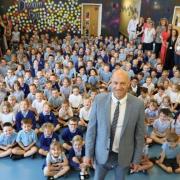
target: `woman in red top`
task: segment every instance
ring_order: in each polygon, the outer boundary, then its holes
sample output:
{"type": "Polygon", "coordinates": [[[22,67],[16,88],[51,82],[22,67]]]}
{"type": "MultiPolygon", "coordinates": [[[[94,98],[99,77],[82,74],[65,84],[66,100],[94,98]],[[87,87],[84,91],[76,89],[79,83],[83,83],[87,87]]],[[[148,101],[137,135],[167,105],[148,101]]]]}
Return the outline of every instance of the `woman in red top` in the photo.
{"type": "Polygon", "coordinates": [[[167,28],[166,27],[167,30],[162,32],[161,35],[162,43],[160,55],[161,61],[164,66],[164,64],[166,56],[167,49],[168,45],[167,41],[170,36],[172,29],[172,24],[169,24],[167,28]]]}

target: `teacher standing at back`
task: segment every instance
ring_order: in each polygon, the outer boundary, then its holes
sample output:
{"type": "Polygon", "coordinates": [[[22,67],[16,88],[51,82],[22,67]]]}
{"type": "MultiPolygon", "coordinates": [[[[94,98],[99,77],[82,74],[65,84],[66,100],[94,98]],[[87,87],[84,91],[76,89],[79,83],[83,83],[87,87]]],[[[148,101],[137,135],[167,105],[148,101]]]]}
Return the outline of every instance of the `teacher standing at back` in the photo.
{"type": "Polygon", "coordinates": [[[96,165],[94,180],[104,180],[106,175],[108,171],[113,169],[115,174],[115,180],[124,180],[126,171],[129,166],[132,165],[134,170],[138,169],[141,157],[144,141],[144,103],[134,96],[128,93],[130,82],[127,72],[122,70],[118,70],[113,73],[111,81],[112,92],[110,93],[97,95],[94,101],[92,109],[90,115],[90,119],[87,131],[85,144],[86,148],[85,164],[91,164],[93,159],[96,165]]]}

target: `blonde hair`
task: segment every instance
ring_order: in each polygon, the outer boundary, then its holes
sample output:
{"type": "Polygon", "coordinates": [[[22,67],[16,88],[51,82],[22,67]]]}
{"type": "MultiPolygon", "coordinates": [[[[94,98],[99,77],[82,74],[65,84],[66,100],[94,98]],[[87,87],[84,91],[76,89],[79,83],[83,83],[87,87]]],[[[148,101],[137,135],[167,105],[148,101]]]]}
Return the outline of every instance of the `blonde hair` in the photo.
{"type": "Polygon", "coordinates": [[[51,123],[44,123],[42,127],[42,129],[43,133],[45,129],[51,129],[53,132],[54,128],[54,125],[51,123]]]}
{"type": "Polygon", "coordinates": [[[49,102],[45,102],[43,105],[43,109],[46,105],[49,106],[51,109],[51,106],[49,102]]]}
{"type": "Polygon", "coordinates": [[[79,143],[83,144],[83,138],[79,135],[75,135],[77,136],[74,136],[72,140],[72,144],[74,144],[76,142],[81,142],[79,143]]]}

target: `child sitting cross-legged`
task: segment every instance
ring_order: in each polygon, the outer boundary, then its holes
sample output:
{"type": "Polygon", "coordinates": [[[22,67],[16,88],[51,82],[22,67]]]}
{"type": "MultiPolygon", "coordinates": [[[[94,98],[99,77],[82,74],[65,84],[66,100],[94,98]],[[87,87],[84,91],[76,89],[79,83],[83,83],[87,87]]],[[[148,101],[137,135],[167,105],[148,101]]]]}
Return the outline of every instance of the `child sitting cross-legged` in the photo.
{"type": "Polygon", "coordinates": [[[17,134],[14,131],[12,124],[9,122],[7,122],[3,124],[3,132],[4,133],[0,134],[0,157],[4,157],[10,155],[12,153],[12,149],[13,147],[16,143],[16,138],[17,134]]]}
{"type": "Polygon", "coordinates": [[[170,133],[168,133],[167,138],[165,143],[163,143],[162,148],[162,152],[161,152],[159,160],[156,160],[156,164],[158,165],[164,170],[169,173],[175,172],[176,173],[180,173],[180,146],[178,142],[178,137],[176,133],[172,132],[170,133]]]}
{"type": "MultiPolygon", "coordinates": [[[[130,173],[141,172],[142,172],[146,174],[148,171],[149,170],[153,167],[153,164],[150,160],[148,156],[149,148],[147,143],[145,143],[144,146],[143,150],[143,154],[142,154],[140,163],[138,168],[137,171],[134,171],[133,166],[131,167],[130,172],[130,173]]],[[[145,137],[145,142],[147,142],[147,140],[145,137]]]]}
{"type": "Polygon", "coordinates": [[[61,107],[59,111],[59,120],[58,118],[59,123],[63,126],[67,126],[68,122],[68,119],[72,117],[73,117],[73,111],[70,105],[68,100],[65,99],[63,102],[61,107]]]}
{"type": "Polygon", "coordinates": [[[68,161],[63,151],[63,148],[59,142],[55,141],[53,142],[52,142],[50,146],[50,150],[48,154],[47,153],[46,161],[44,167],[44,176],[48,176],[48,178],[49,180],[53,180],[58,178],[66,174],[69,169],[70,169],[68,165],[68,161]]]}
{"type": "Polygon", "coordinates": [[[18,146],[12,149],[12,153],[11,157],[13,160],[17,160],[22,158],[25,157],[32,156],[33,158],[36,152],[37,152],[36,141],[37,141],[37,137],[35,132],[32,128],[32,120],[30,119],[23,119],[22,122],[22,130],[19,131],[17,136],[16,141],[18,145],[18,146]]]}
{"type": "Polygon", "coordinates": [[[47,156],[48,152],[50,148],[50,145],[54,140],[59,141],[59,138],[57,134],[55,133],[54,132],[54,125],[50,123],[44,123],[42,127],[42,131],[43,131],[42,135],[40,137],[40,148],[38,152],[43,156],[47,156]]]}
{"type": "Polygon", "coordinates": [[[83,162],[83,161],[85,154],[85,148],[84,144],[83,139],[81,136],[77,135],[73,137],[72,142],[72,147],[69,152],[69,163],[72,168],[78,170],[80,170],[80,179],[84,179],[89,177],[89,176],[86,165],[83,162]]]}
{"type": "Polygon", "coordinates": [[[154,121],[153,126],[153,130],[150,136],[150,137],[153,141],[157,143],[162,144],[165,142],[167,133],[170,131],[171,117],[170,119],[171,115],[171,111],[169,109],[163,108],[164,109],[160,109],[159,114],[159,118],[154,121]]]}

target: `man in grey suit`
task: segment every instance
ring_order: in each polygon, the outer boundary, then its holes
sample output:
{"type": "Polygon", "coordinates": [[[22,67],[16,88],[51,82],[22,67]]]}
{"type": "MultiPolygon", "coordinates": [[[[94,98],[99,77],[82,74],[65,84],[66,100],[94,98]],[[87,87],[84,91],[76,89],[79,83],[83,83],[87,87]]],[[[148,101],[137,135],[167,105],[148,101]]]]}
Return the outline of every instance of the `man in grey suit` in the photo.
{"type": "Polygon", "coordinates": [[[130,82],[127,72],[122,70],[118,70],[113,73],[111,81],[112,93],[101,94],[97,95],[93,103],[92,109],[90,114],[90,118],[87,131],[85,144],[86,150],[86,156],[84,162],[85,164],[90,165],[94,160],[96,166],[94,180],[104,180],[106,175],[109,170],[113,169],[115,173],[115,180],[124,180],[127,167],[132,166],[135,171],[138,169],[141,157],[143,147],[144,143],[144,103],[134,96],[129,94],[128,93],[130,82]]]}

